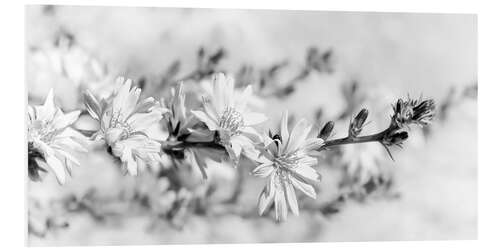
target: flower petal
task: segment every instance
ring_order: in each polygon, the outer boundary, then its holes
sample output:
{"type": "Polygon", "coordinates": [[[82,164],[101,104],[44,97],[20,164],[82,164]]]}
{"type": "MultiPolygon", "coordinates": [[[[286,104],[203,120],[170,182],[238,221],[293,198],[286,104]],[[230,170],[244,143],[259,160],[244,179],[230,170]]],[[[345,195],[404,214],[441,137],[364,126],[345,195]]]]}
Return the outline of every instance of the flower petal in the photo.
{"type": "Polygon", "coordinates": [[[280,184],[280,188],[277,189],[274,197],[275,211],[276,220],[279,221],[283,221],[287,219],[287,215],[288,211],[284,190],[280,184]]]}
{"type": "Polygon", "coordinates": [[[258,166],[254,169],[253,168],[252,174],[258,177],[262,177],[264,178],[269,176],[274,170],[273,163],[271,162],[266,162],[268,163],[263,163],[258,166]]]}
{"type": "Polygon", "coordinates": [[[308,196],[314,199],[316,199],[316,193],[312,185],[307,184],[303,182],[292,177],[290,180],[293,186],[301,191],[308,196]]]}
{"type": "Polygon", "coordinates": [[[293,185],[289,182],[284,182],[285,191],[286,195],[286,199],[291,210],[294,215],[298,216],[299,214],[299,209],[297,200],[295,192],[293,185]]]}
{"type": "Polygon", "coordinates": [[[129,148],[125,148],[125,149],[121,157],[120,157],[122,161],[126,166],[126,168],[129,174],[133,176],[136,176],[138,171],[137,170],[137,163],[133,157],[129,148]]]}
{"type": "Polygon", "coordinates": [[[311,129],[311,127],[307,122],[305,119],[301,119],[295,126],[290,134],[290,137],[286,148],[286,152],[293,152],[295,151],[302,146],[309,133],[311,129]]]}
{"type": "Polygon", "coordinates": [[[217,111],[217,113],[222,113],[226,107],[227,103],[225,103],[225,92],[227,87],[226,86],[226,79],[224,74],[223,73],[219,73],[214,75],[212,80],[213,84],[213,95],[210,99],[214,104],[214,106],[217,111]]]}
{"type": "MultiPolygon", "coordinates": [[[[293,169],[293,173],[298,175],[302,178],[304,178],[307,180],[313,181],[316,182],[320,182],[321,178],[321,177],[317,171],[311,167],[306,164],[300,164],[295,168],[293,169]]],[[[318,161],[314,158],[310,157],[310,159],[312,159],[318,161]]]]}
{"type": "Polygon", "coordinates": [[[54,155],[50,154],[49,154],[45,156],[45,160],[47,164],[53,171],[57,179],[57,180],[61,185],[65,183],[66,179],[65,169],[63,165],[60,160],[55,157],[54,155]]]}
{"type": "Polygon", "coordinates": [[[276,180],[277,178],[275,174],[272,174],[268,179],[266,185],[259,198],[259,202],[258,204],[259,210],[259,214],[262,215],[265,210],[273,203],[275,194],[276,194],[276,184],[277,186],[276,180]]]}
{"type": "Polygon", "coordinates": [[[211,101],[209,100],[204,99],[202,103],[203,103],[203,108],[208,117],[215,121],[219,120],[219,114],[218,114],[216,109],[211,101]]]}
{"type": "Polygon", "coordinates": [[[306,139],[304,144],[301,149],[307,152],[316,150],[320,148],[324,143],[323,139],[319,138],[308,138],[310,139],[306,139]]]}
{"type": "Polygon", "coordinates": [[[206,171],[207,167],[207,165],[204,159],[201,158],[200,154],[193,149],[186,151],[188,152],[187,157],[194,167],[198,167],[202,175],[203,179],[208,179],[208,176],[206,171]]]}
{"type": "Polygon", "coordinates": [[[46,121],[51,120],[55,114],[57,110],[54,101],[54,96],[53,89],[50,89],[45,101],[43,105],[35,107],[37,115],[37,119],[39,120],[46,121]]]}
{"type": "Polygon", "coordinates": [[[239,96],[238,94],[238,98],[235,104],[235,108],[238,110],[245,110],[247,105],[248,101],[252,94],[252,86],[250,85],[249,84],[239,96]]]}
{"type": "Polygon", "coordinates": [[[150,112],[152,109],[157,103],[157,101],[152,97],[148,97],[140,102],[135,108],[134,112],[132,113],[143,113],[150,112]]]}
{"type": "Polygon", "coordinates": [[[269,208],[272,203],[274,196],[274,189],[270,190],[269,185],[267,185],[262,191],[259,197],[258,206],[258,211],[259,215],[261,215],[269,208]]]}
{"type": "Polygon", "coordinates": [[[28,121],[30,125],[33,121],[37,120],[36,119],[36,112],[34,108],[30,105],[28,105],[28,121]]]}
{"type": "Polygon", "coordinates": [[[262,137],[254,128],[250,127],[244,127],[240,129],[241,133],[250,139],[255,142],[260,142],[264,139],[262,137]]]}
{"type": "Polygon", "coordinates": [[[102,109],[100,104],[94,96],[93,96],[91,92],[87,90],[84,94],[84,103],[87,110],[91,116],[93,118],[97,120],[98,120],[101,115],[102,109]]]}
{"type": "Polygon", "coordinates": [[[162,119],[162,117],[161,113],[157,112],[150,112],[148,113],[137,113],[131,116],[128,121],[133,131],[143,131],[149,128],[153,125],[158,122],[162,119]]]}
{"type": "Polygon", "coordinates": [[[115,83],[117,87],[116,96],[114,96],[112,103],[113,108],[117,109],[118,110],[123,110],[124,105],[126,104],[126,100],[130,93],[132,82],[130,79],[126,79],[123,77],[118,77],[115,82],[115,83]]]}
{"type": "Polygon", "coordinates": [[[289,111],[285,110],[282,115],[282,117],[280,125],[280,135],[284,146],[286,147],[287,144],[289,140],[288,121],[288,112],[289,111]]]}
{"type": "Polygon", "coordinates": [[[79,118],[81,111],[74,111],[66,114],[62,114],[56,117],[53,121],[53,125],[55,129],[62,129],[67,127],[72,124],[79,118]]]}
{"type": "Polygon", "coordinates": [[[121,112],[123,112],[124,117],[128,117],[132,114],[136,107],[140,96],[141,90],[141,89],[136,87],[132,87],[127,96],[124,103],[123,104],[121,112]]]}
{"type": "Polygon", "coordinates": [[[231,138],[231,143],[239,145],[244,153],[247,157],[254,160],[258,159],[259,155],[260,155],[260,151],[256,149],[253,142],[247,137],[243,135],[236,135],[232,137],[231,138]]]}
{"type": "Polygon", "coordinates": [[[250,126],[259,124],[267,120],[267,118],[264,114],[255,112],[248,112],[243,115],[243,117],[245,126],[250,126]]]}
{"type": "Polygon", "coordinates": [[[237,159],[239,158],[243,147],[242,142],[244,141],[239,140],[236,138],[232,138],[231,141],[231,149],[233,150],[234,154],[234,155],[237,159]]]}
{"type": "Polygon", "coordinates": [[[74,164],[78,166],[80,166],[80,164],[78,160],[73,156],[62,148],[54,148],[55,152],[64,158],[68,160],[74,164]]]}
{"type": "Polygon", "coordinates": [[[218,126],[214,120],[210,119],[206,113],[201,111],[191,110],[191,113],[197,118],[201,121],[205,123],[210,130],[214,131],[218,129],[218,126]]]}

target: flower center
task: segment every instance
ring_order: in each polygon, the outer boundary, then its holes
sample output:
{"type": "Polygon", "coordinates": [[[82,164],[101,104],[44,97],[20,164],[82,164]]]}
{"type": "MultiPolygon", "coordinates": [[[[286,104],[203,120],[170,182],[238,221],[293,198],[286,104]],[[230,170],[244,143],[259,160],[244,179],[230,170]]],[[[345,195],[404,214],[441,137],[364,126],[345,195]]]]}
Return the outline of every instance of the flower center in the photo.
{"type": "Polygon", "coordinates": [[[295,168],[298,164],[300,160],[300,158],[297,154],[293,153],[295,154],[290,154],[278,157],[274,159],[274,162],[277,167],[281,169],[289,170],[295,168]]]}
{"type": "Polygon", "coordinates": [[[30,138],[36,138],[47,143],[50,143],[54,139],[58,132],[49,122],[45,121],[34,121],[28,128],[28,133],[30,138]]]}
{"type": "Polygon", "coordinates": [[[132,134],[132,129],[130,125],[123,119],[122,118],[122,113],[120,112],[113,112],[109,127],[112,128],[119,128],[123,129],[123,136],[127,139],[131,132],[132,134]]]}
{"type": "Polygon", "coordinates": [[[238,134],[241,127],[243,127],[244,123],[243,117],[242,114],[231,107],[226,107],[221,117],[219,122],[219,126],[224,129],[228,130],[233,134],[238,134]]]}

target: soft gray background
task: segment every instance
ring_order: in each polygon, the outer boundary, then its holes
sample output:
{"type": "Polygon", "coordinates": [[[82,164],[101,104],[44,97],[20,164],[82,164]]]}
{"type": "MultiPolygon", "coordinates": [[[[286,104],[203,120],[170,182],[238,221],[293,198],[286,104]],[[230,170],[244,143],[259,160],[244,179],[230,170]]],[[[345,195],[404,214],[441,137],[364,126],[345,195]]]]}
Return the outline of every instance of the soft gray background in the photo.
{"type": "MultiPolygon", "coordinates": [[[[366,86],[389,96],[421,95],[442,99],[450,86],[469,84],[477,79],[477,19],[476,15],[441,14],[275,11],[100,7],[57,7],[54,16],[43,16],[40,6],[29,6],[26,10],[27,46],[46,44],[61,27],[73,32],[81,45],[119,72],[126,72],[129,77],[158,74],[177,58],[181,58],[187,72],[194,61],[196,50],[201,45],[209,48],[226,47],[230,56],[222,62],[226,69],[235,70],[244,62],[263,67],[287,58],[296,65],[300,63],[307,47],[311,45],[334,49],[337,62],[337,73],[329,76],[313,76],[292,96],[285,101],[270,100],[267,112],[274,121],[285,107],[297,115],[312,119],[311,110],[324,106],[327,115],[337,114],[343,104],[339,99],[338,84],[354,78],[366,86]]],[[[397,190],[403,194],[400,201],[375,201],[364,204],[352,203],[330,219],[319,218],[312,214],[303,214],[298,218],[291,218],[285,225],[277,225],[267,220],[246,220],[234,215],[213,219],[194,216],[182,232],[168,228],[146,233],[146,218],[132,216],[115,225],[96,224],[84,216],[76,216],[70,229],[42,240],[35,238],[29,240],[34,245],[57,244],[127,244],[181,242],[329,241],[475,239],[477,232],[477,113],[475,102],[467,102],[455,108],[447,122],[435,125],[437,132],[426,142],[415,140],[402,152],[396,153],[396,162],[386,162],[396,169],[398,183],[397,190]]],[[[107,170],[104,161],[95,155],[86,160],[67,186],[59,187],[49,180],[41,184],[32,185],[29,192],[40,197],[55,196],[68,192],[76,192],[93,185],[105,190],[113,189],[114,182],[132,182],[130,177],[117,177],[115,172],[107,170]]],[[[62,102],[68,87],[55,85],[41,88],[38,83],[27,82],[28,90],[34,96],[44,97],[49,87],[54,87],[62,102]]]]}

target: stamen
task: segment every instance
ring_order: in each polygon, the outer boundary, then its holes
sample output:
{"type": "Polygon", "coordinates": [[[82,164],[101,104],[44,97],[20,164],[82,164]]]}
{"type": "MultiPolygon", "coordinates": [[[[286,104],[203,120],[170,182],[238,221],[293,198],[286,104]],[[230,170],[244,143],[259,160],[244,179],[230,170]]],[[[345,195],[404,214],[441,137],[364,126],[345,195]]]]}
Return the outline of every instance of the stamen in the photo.
{"type": "Polygon", "coordinates": [[[121,118],[122,114],[121,112],[117,111],[116,111],[112,113],[112,117],[110,123],[110,128],[123,128],[124,130],[124,137],[127,138],[128,138],[131,133],[133,132],[131,126],[125,121],[121,118]]]}
{"type": "Polygon", "coordinates": [[[280,169],[284,169],[289,170],[296,168],[301,158],[295,152],[294,154],[290,154],[278,157],[274,159],[275,165],[277,165],[280,169]]]}
{"type": "Polygon", "coordinates": [[[244,124],[244,122],[242,114],[231,107],[226,107],[220,119],[219,126],[224,129],[231,131],[232,134],[237,134],[241,128],[244,124]]]}

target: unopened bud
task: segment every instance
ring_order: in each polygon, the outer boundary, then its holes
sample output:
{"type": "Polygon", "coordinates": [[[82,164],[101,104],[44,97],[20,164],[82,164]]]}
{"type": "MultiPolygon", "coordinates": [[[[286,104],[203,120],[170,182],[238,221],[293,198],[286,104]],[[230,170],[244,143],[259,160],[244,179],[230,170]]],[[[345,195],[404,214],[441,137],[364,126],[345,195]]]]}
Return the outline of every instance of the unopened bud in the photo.
{"type": "Polygon", "coordinates": [[[328,121],[323,127],[319,133],[317,137],[323,139],[323,140],[327,140],[331,135],[335,125],[333,121],[328,121]]]}
{"type": "Polygon", "coordinates": [[[367,109],[362,109],[356,116],[349,126],[349,136],[352,137],[356,137],[361,133],[363,126],[365,123],[369,113],[367,109]]]}
{"type": "Polygon", "coordinates": [[[405,131],[398,132],[396,131],[388,134],[383,138],[383,144],[388,146],[397,145],[401,145],[409,136],[407,132],[405,131]]]}

